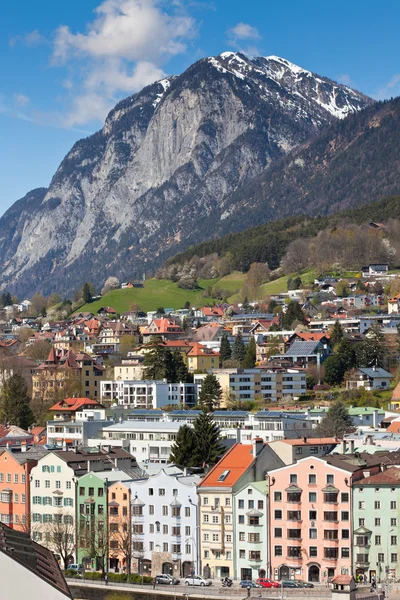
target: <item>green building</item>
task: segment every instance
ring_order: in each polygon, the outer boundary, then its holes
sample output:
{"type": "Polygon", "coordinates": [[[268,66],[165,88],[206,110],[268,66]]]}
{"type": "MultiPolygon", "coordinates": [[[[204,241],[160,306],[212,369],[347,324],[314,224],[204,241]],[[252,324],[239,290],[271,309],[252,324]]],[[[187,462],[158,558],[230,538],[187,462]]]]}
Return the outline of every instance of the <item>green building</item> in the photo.
{"type": "Polygon", "coordinates": [[[400,573],[398,562],[400,551],[399,513],[400,507],[400,468],[391,467],[381,472],[365,478],[354,483],[353,492],[353,513],[354,517],[353,530],[353,576],[365,575],[369,582],[374,575],[377,582],[398,580],[400,573]]]}
{"type": "Polygon", "coordinates": [[[107,497],[108,485],[108,480],[104,473],[95,473],[91,472],[79,478],[77,488],[77,551],[78,563],[82,563],[86,569],[106,570],[107,557],[108,551],[108,501],[107,497]]]}

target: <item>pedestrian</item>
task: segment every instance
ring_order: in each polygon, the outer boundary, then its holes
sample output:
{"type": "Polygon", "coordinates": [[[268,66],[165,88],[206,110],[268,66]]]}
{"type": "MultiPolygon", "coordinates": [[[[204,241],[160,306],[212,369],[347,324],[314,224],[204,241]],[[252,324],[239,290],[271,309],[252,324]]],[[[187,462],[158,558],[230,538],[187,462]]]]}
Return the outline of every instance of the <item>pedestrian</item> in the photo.
{"type": "Polygon", "coordinates": [[[153,591],[155,588],[156,584],[156,580],[157,579],[153,578],[153,583],[152,581],[153,585],[153,591]]]}
{"type": "Polygon", "coordinates": [[[108,585],[108,574],[106,574],[105,577],[105,585],[108,585]]]}
{"type": "Polygon", "coordinates": [[[251,591],[250,592],[250,587],[251,586],[247,587],[247,596],[250,597],[251,591]]]}

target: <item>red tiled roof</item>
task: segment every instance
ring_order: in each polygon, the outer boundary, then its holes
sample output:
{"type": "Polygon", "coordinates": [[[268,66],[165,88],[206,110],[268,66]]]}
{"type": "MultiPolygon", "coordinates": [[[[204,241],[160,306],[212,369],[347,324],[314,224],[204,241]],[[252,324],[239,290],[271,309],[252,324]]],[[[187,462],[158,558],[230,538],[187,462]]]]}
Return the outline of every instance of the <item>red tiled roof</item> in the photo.
{"type": "Polygon", "coordinates": [[[224,313],[224,309],[217,307],[204,307],[200,310],[202,311],[204,316],[209,317],[222,317],[224,313]]]}
{"type": "Polygon", "coordinates": [[[306,332],[296,332],[296,335],[306,341],[318,341],[324,338],[330,339],[330,335],[326,333],[306,332]]]}
{"type": "Polygon", "coordinates": [[[205,346],[201,344],[198,342],[194,342],[191,349],[188,353],[188,356],[200,356],[204,355],[209,356],[219,356],[219,353],[213,352],[215,351],[210,350],[205,346]]]}
{"type": "Polygon", "coordinates": [[[396,422],[392,422],[388,428],[386,430],[387,432],[394,433],[399,433],[400,431],[400,421],[394,421],[396,422]]]}
{"type": "Polygon", "coordinates": [[[396,467],[390,467],[384,471],[363,479],[357,481],[356,484],[357,486],[371,484],[400,484],[400,469],[396,467]]]}
{"type": "Polygon", "coordinates": [[[213,468],[201,482],[199,485],[200,488],[215,487],[232,487],[251,465],[254,461],[253,452],[253,446],[250,444],[235,444],[222,458],[213,468]],[[229,472],[223,481],[217,481],[224,471],[229,471],[229,472]]]}
{"type": "Polygon", "coordinates": [[[157,328],[157,332],[150,331],[147,327],[143,332],[143,334],[150,334],[157,333],[162,334],[167,333],[181,333],[182,331],[179,325],[177,325],[172,321],[166,318],[162,318],[153,320],[150,325],[155,324],[157,328]]]}
{"type": "Polygon", "coordinates": [[[330,437],[325,438],[306,438],[306,440],[302,439],[284,439],[278,441],[294,446],[304,446],[309,445],[313,446],[318,445],[324,445],[337,444],[340,442],[336,438],[330,437]]]}
{"type": "Polygon", "coordinates": [[[90,398],[67,398],[60,401],[51,407],[49,410],[54,411],[76,411],[86,405],[95,406],[102,406],[98,401],[90,398]]]}

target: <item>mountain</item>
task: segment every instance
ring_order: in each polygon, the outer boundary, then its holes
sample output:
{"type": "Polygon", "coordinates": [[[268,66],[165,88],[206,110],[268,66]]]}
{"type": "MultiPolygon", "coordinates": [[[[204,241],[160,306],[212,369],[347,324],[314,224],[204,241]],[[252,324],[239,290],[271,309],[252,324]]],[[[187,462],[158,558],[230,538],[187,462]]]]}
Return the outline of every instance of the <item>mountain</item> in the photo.
{"type": "MultiPolygon", "coordinates": [[[[279,57],[262,57],[251,59],[239,53],[226,52],[218,56],[200,60],[181,75],[161,80],[120,102],[109,114],[101,131],[76,143],[59,167],[47,190],[34,190],[10,208],[0,220],[0,285],[22,296],[35,291],[69,293],[88,279],[99,285],[111,274],[126,279],[157,266],[167,257],[197,241],[207,239],[237,217],[235,202],[246,212],[248,207],[241,196],[231,200],[244,186],[286,154],[318,134],[324,127],[364,108],[372,103],[370,99],[351,89],[305,70],[279,57]]],[[[257,222],[266,220],[264,213],[253,215],[257,222]]]]}

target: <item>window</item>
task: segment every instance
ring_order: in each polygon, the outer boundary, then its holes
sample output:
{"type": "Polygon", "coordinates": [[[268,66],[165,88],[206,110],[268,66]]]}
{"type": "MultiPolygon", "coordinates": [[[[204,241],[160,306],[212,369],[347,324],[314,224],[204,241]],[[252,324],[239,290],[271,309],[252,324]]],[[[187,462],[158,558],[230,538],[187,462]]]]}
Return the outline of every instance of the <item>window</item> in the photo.
{"type": "Polygon", "coordinates": [[[324,511],[324,520],[327,521],[336,522],[338,519],[337,515],[339,514],[335,511],[324,511]]]}
{"type": "Polygon", "coordinates": [[[11,474],[9,473],[7,473],[7,483],[11,483],[11,474]]]}
{"type": "Polygon", "coordinates": [[[309,557],[316,558],[318,554],[317,549],[318,548],[314,546],[310,546],[309,549],[309,557]]]}
{"type": "Polygon", "coordinates": [[[365,501],[359,501],[358,506],[358,507],[360,510],[364,510],[365,508],[365,501]]]}
{"type": "Polygon", "coordinates": [[[324,548],[324,558],[329,559],[337,559],[338,557],[338,548],[324,548]]]}
{"type": "Polygon", "coordinates": [[[287,535],[288,539],[301,539],[301,530],[299,529],[288,529],[288,533],[287,535]]]}
{"type": "Polygon", "coordinates": [[[341,520],[344,521],[349,521],[349,512],[347,511],[342,511],[341,514],[341,520]]]}
{"type": "Polygon", "coordinates": [[[302,548],[297,546],[288,546],[287,549],[287,556],[293,558],[300,558],[301,556],[301,552],[302,548]]]}
{"type": "MultiPolygon", "coordinates": [[[[21,483],[24,484],[26,483],[26,476],[27,475],[23,474],[21,476],[21,483]]],[[[0,476],[0,481],[2,481],[1,478],[2,473],[0,476]]]]}
{"type": "Polygon", "coordinates": [[[375,500],[374,505],[375,510],[380,510],[381,508],[381,503],[380,501],[376,501],[375,500]]]}
{"type": "MultiPolygon", "coordinates": [[[[88,494],[90,496],[94,496],[94,489],[93,487],[89,487],[88,494]]],[[[113,499],[115,499],[115,493],[113,493],[113,499]]]]}
{"type": "Polygon", "coordinates": [[[218,524],[219,523],[219,519],[218,515],[213,515],[212,517],[212,521],[214,524],[218,524]]]}
{"type": "Polygon", "coordinates": [[[15,493],[14,496],[14,503],[18,503],[19,499],[19,497],[18,493],[15,493]]]}
{"type": "Polygon", "coordinates": [[[50,480],[45,480],[45,488],[50,488],[50,480]]]}
{"type": "Polygon", "coordinates": [[[308,479],[309,486],[310,485],[315,485],[317,481],[316,476],[315,474],[309,474],[308,479]]]}
{"type": "Polygon", "coordinates": [[[350,531],[347,529],[342,529],[341,534],[342,539],[350,539],[350,531]]]}
{"type": "Polygon", "coordinates": [[[263,510],[264,503],[263,500],[258,500],[258,510],[263,510]]]}
{"type": "Polygon", "coordinates": [[[19,474],[14,474],[14,483],[17,484],[18,484],[18,478],[19,480],[18,475],[19,474]]]}
{"type": "Polygon", "coordinates": [[[39,480],[35,480],[34,485],[35,483],[34,487],[36,488],[40,488],[40,482],[39,480]]]}
{"type": "Polygon", "coordinates": [[[254,509],[254,500],[249,500],[248,503],[248,509],[254,509]]]}
{"type": "Polygon", "coordinates": [[[287,502],[290,503],[300,503],[301,501],[301,492],[290,492],[288,493],[287,494],[287,502]]]}
{"type": "Polygon", "coordinates": [[[309,519],[310,521],[314,521],[317,520],[317,511],[313,510],[310,510],[309,513],[309,519]]]}
{"type": "Polygon", "coordinates": [[[185,517],[190,517],[190,507],[185,507],[185,517]]]}
{"type": "Polygon", "coordinates": [[[239,532],[239,541],[245,541],[245,533],[243,532],[239,532]]]}
{"type": "Polygon", "coordinates": [[[327,503],[332,503],[334,504],[338,502],[338,493],[324,493],[324,502],[327,503]]]}
{"type": "Polygon", "coordinates": [[[209,521],[209,515],[205,514],[203,516],[203,521],[204,523],[208,523],[209,521]]]}
{"type": "Polygon", "coordinates": [[[154,495],[154,490],[153,488],[150,488],[149,487],[148,492],[150,496],[154,495]]]}
{"type": "Polygon", "coordinates": [[[261,559],[261,552],[259,551],[255,551],[251,550],[250,552],[249,550],[249,560],[260,561],[261,559]]]}
{"type": "Polygon", "coordinates": [[[239,515],[238,519],[238,523],[240,524],[244,524],[245,522],[245,520],[244,515],[239,515]]]}
{"type": "Polygon", "coordinates": [[[309,492],[309,502],[312,503],[316,502],[317,500],[317,496],[316,492],[309,492]]]}
{"type": "Polygon", "coordinates": [[[334,475],[332,474],[328,474],[326,478],[326,483],[329,484],[334,484],[334,475]]]}
{"type": "Polygon", "coordinates": [[[67,481],[66,484],[66,489],[72,489],[72,483],[71,481],[67,481]]]}
{"type": "Polygon", "coordinates": [[[359,521],[359,527],[365,526],[365,520],[364,518],[360,518],[359,521]]]}
{"type": "Polygon", "coordinates": [[[61,466],[57,466],[57,473],[60,473],[61,471],[61,466]]]}
{"type": "Polygon", "coordinates": [[[375,535],[375,545],[381,545],[381,535],[375,535]]]}
{"type": "Polygon", "coordinates": [[[300,521],[301,519],[301,511],[287,511],[287,519],[290,521],[300,521]]]}
{"type": "Polygon", "coordinates": [[[275,510],[274,513],[274,518],[277,520],[281,520],[282,518],[282,510],[275,510]]]}
{"type": "Polygon", "coordinates": [[[391,523],[391,526],[397,526],[397,518],[391,518],[390,522],[391,521],[390,525],[391,523]]]}
{"type": "Polygon", "coordinates": [[[164,552],[168,552],[168,543],[165,543],[164,541],[163,546],[163,550],[164,552]]]}
{"type": "Polygon", "coordinates": [[[165,490],[164,488],[160,488],[159,491],[159,496],[165,496],[165,490]]]}
{"type": "Polygon", "coordinates": [[[239,558],[245,559],[245,550],[241,549],[239,551],[239,558]]]}
{"type": "Polygon", "coordinates": [[[341,558],[350,558],[350,548],[348,547],[343,547],[345,548],[341,548],[341,558]]]}
{"type": "Polygon", "coordinates": [[[290,483],[293,484],[297,484],[297,474],[290,474],[290,483]]]}
{"type": "Polygon", "coordinates": [[[218,542],[219,540],[219,535],[217,534],[212,534],[212,541],[214,542],[218,542]]]}
{"type": "Polygon", "coordinates": [[[225,517],[225,522],[226,524],[230,524],[231,522],[231,516],[230,514],[226,514],[225,517]]]}
{"type": "Polygon", "coordinates": [[[397,502],[395,501],[391,501],[390,504],[390,509],[395,510],[397,509],[397,502]]]}
{"type": "Polygon", "coordinates": [[[173,489],[173,496],[176,497],[178,496],[178,489],[173,489]]]}
{"type": "Polygon", "coordinates": [[[168,506],[164,505],[162,507],[162,515],[164,516],[168,516],[168,506]]]}
{"type": "Polygon", "coordinates": [[[377,560],[379,563],[383,563],[385,562],[385,558],[384,553],[378,553],[378,555],[376,556],[378,556],[377,560]]]}
{"type": "Polygon", "coordinates": [[[381,518],[375,518],[375,526],[381,526],[381,518]]]}
{"type": "Polygon", "coordinates": [[[209,534],[207,533],[206,532],[203,536],[203,541],[208,542],[209,540],[209,534]]]}
{"type": "Polygon", "coordinates": [[[56,485],[55,484],[56,489],[61,489],[61,481],[56,481],[55,483],[56,485]]]}
{"type": "Polygon", "coordinates": [[[191,527],[189,526],[185,526],[185,534],[186,536],[190,536],[191,534],[191,527]]]}
{"type": "Polygon", "coordinates": [[[345,492],[344,494],[342,491],[341,496],[341,502],[347,502],[345,503],[349,502],[349,493],[345,492]]]}
{"type": "Polygon", "coordinates": [[[239,499],[238,504],[238,508],[240,509],[244,509],[244,500],[239,499]]]}
{"type": "Polygon", "coordinates": [[[395,536],[391,536],[391,545],[397,545],[397,536],[393,535],[395,536]]]}
{"type": "Polygon", "coordinates": [[[209,502],[208,497],[204,497],[203,500],[203,505],[208,505],[209,502]]]}
{"type": "Polygon", "coordinates": [[[282,528],[275,528],[274,531],[274,537],[277,538],[282,538],[282,528]]]}
{"type": "Polygon", "coordinates": [[[337,540],[338,538],[338,531],[336,530],[324,530],[324,539],[327,540],[337,540]]]}
{"type": "Polygon", "coordinates": [[[226,554],[226,558],[227,560],[231,560],[232,558],[232,553],[231,551],[227,551],[226,554]]]}
{"type": "Polygon", "coordinates": [[[274,495],[274,501],[277,502],[281,502],[282,500],[282,492],[276,492],[275,490],[274,495]]]}
{"type": "Polygon", "coordinates": [[[163,525],[163,534],[168,534],[168,525],[163,525]]]}
{"type": "Polygon", "coordinates": [[[149,515],[154,515],[154,505],[149,505],[149,515]]]}
{"type": "Polygon", "coordinates": [[[315,528],[310,528],[309,531],[309,538],[312,539],[317,539],[317,529],[315,528]]]}
{"type": "Polygon", "coordinates": [[[26,496],[25,494],[21,494],[21,503],[25,504],[26,502],[26,496]]]}
{"type": "Polygon", "coordinates": [[[397,563],[397,555],[396,553],[392,553],[391,556],[391,563],[397,563]]]}
{"type": "Polygon", "coordinates": [[[4,473],[0,473],[0,482],[4,482],[4,473]]]}
{"type": "Polygon", "coordinates": [[[103,497],[104,493],[104,489],[101,487],[99,488],[98,489],[98,497],[103,497]]]}
{"type": "Polygon", "coordinates": [[[274,555],[277,556],[282,556],[282,546],[275,546],[274,549],[274,555]]]}
{"type": "Polygon", "coordinates": [[[154,524],[149,524],[149,533],[154,533],[154,524]]]}
{"type": "Polygon", "coordinates": [[[84,496],[85,494],[85,489],[84,487],[80,487],[79,490],[79,494],[80,496],[84,496]]]}
{"type": "Polygon", "coordinates": [[[225,500],[225,506],[231,506],[231,499],[228,497],[226,497],[225,500]]]}

